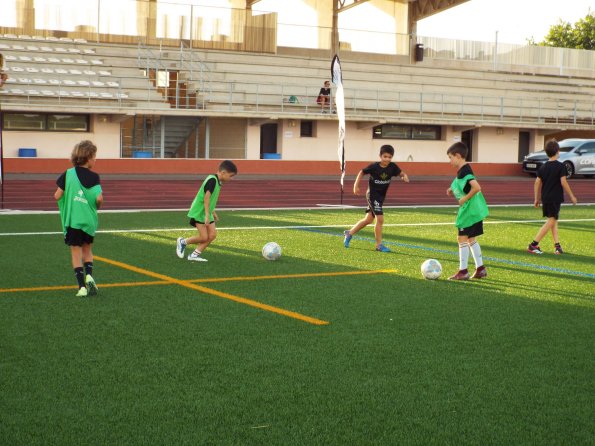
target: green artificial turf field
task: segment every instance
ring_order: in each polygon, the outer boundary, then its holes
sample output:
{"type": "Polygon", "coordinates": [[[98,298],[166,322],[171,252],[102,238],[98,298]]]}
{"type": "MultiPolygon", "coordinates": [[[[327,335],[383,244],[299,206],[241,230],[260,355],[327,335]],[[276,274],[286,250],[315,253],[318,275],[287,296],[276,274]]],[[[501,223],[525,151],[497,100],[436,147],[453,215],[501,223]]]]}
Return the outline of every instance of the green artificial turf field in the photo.
{"type": "Polygon", "coordinates": [[[542,257],[524,251],[543,222],[539,211],[528,207],[493,207],[479,238],[489,278],[461,283],[445,280],[459,268],[453,208],[386,209],[384,238],[392,253],[374,252],[372,228],[365,228],[345,250],[341,233],[364,215],[360,209],[273,211],[219,211],[218,238],[204,254],[209,263],[190,262],[175,257],[175,238],[193,234],[184,212],[102,213],[94,250],[94,276],[100,290],[97,297],[77,298],[68,248],[62,242],[57,214],[0,215],[0,445],[158,444],[289,445],[484,444],[593,444],[595,433],[595,212],[592,206],[562,207],[559,237],[567,254],[555,257],[550,235],[541,243],[542,257]],[[438,258],[445,271],[437,281],[424,280],[418,268],[426,258],[438,258]],[[263,259],[259,251],[267,241],[276,241],[283,247],[283,258],[274,262],[263,259]]]}

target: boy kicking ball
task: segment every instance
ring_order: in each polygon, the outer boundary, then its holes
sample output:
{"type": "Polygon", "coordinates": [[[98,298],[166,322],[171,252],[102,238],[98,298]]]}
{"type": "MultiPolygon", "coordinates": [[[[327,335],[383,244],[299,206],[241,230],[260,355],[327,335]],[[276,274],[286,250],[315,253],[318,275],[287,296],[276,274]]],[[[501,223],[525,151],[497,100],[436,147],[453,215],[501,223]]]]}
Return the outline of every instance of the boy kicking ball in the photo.
{"type": "Polygon", "coordinates": [[[186,258],[190,261],[204,262],[208,261],[201,256],[204,251],[216,237],[217,233],[216,228],[217,214],[215,210],[220,191],[222,184],[232,179],[237,173],[237,167],[232,161],[226,160],[221,163],[216,174],[208,176],[202,184],[193,202],[187,215],[190,219],[190,225],[197,229],[199,234],[188,238],[178,237],[176,245],[176,253],[179,258],[183,258],[186,246],[189,244],[197,244],[196,249],[186,258]]]}

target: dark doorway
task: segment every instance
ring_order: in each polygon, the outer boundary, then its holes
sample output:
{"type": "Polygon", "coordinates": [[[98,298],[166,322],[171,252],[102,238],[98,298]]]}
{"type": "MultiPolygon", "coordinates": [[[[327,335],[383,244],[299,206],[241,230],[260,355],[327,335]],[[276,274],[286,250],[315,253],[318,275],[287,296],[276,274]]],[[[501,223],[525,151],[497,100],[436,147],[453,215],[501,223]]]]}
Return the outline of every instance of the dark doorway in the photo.
{"type": "Polygon", "coordinates": [[[277,134],[278,126],[275,122],[261,125],[260,136],[260,158],[262,159],[266,158],[265,154],[277,154],[277,134]]]}
{"type": "Polygon", "coordinates": [[[530,136],[530,132],[524,131],[519,131],[518,158],[518,162],[523,162],[524,158],[529,152],[530,136]]]}
{"type": "Polygon", "coordinates": [[[462,131],[461,142],[462,142],[466,145],[468,149],[468,153],[466,159],[466,161],[472,161],[473,157],[472,155],[473,143],[473,130],[462,131]]]}

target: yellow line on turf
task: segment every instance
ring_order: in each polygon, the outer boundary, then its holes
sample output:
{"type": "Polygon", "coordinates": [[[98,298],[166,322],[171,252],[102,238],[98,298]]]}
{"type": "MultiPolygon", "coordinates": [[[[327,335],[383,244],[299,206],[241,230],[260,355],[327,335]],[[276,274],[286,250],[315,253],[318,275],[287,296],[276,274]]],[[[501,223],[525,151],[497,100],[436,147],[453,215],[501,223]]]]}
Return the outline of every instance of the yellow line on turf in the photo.
{"type": "MultiPolygon", "coordinates": [[[[274,279],[300,278],[319,277],[326,277],[373,274],[392,273],[399,271],[395,269],[382,269],[380,270],[348,271],[344,272],[314,273],[289,274],[283,275],[247,276],[242,276],[218,278],[195,279],[187,280],[188,283],[210,283],[234,281],[275,280],[274,279]]],[[[69,290],[77,288],[73,285],[61,285],[57,286],[47,286],[20,288],[0,288],[0,293],[30,292],[39,291],[69,290]]],[[[117,283],[104,283],[100,284],[101,288],[132,287],[137,286],[167,285],[171,285],[172,281],[159,280],[157,281],[127,282],[117,283]]]]}
{"type": "Polygon", "coordinates": [[[220,278],[194,279],[187,282],[200,283],[224,282],[231,281],[246,281],[263,280],[280,279],[297,278],[320,277],[347,276],[348,275],[362,275],[386,273],[393,273],[398,271],[395,269],[384,269],[380,270],[349,271],[342,272],[314,273],[291,274],[281,275],[253,276],[244,276],[220,278]]]}
{"type": "Polygon", "coordinates": [[[213,295],[257,308],[316,325],[326,325],[330,322],[311,317],[287,310],[237,296],[215,290],[195,284],[141,268],[121,262],[94,255],[94,259],[125,269],[152,277],[205,293],[213,295]]]}

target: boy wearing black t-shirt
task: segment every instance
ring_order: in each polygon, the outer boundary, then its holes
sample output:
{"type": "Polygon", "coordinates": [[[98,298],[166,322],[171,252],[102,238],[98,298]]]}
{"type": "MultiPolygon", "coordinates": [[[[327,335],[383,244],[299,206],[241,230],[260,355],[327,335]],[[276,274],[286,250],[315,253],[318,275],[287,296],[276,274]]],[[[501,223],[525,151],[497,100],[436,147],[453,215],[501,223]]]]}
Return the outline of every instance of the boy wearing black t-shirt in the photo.
{"type": "Polygon", "coordinates": [[[539,243],[546,234],[551,230],[554,243],[554,254],[563,254],[563,252],[558,236],[558,222],[561,203],[564,202],[564,190],[570,198],[573,204],[576,205],[577,201],[567,181],[567,170],[563,163],[558,161],[559,155],[559,146],[556,140],[551,140],[546,143],[545,151],[550,160],[543,164],[538,171],[534,186],[534,206],[538,208],[541,201],[543,210],[543,216],[547,218],[545,224],[541,227],[532,243],[528,247],[528,252],[535,254],[543,254],[543,251],[539,248],[539,243]]]}
{"type": "Polygon", "coordinates": [[[394,148],[389,145],[383,145],[380,149],[380,162],[372,163],[359,172],[354,184],[354,195],[360,195],[359,183],[364,175],[369,175],[368,189],[366,195],[368,206],[366,210],[366,217],[361,220],[350,230],[344,231],[344,246],[348,249],[352,237],[358,232],[376,219],[375,230],[374,228],[376,246],[376,250],[382,252],[390,252],[389,248],[382,244],[382,229],[384,221],[383,210],[383,203],[392,177],[399,176],[404,182],[409,183],[409,177],[400,169],[398,165],[392,162],[394,154],[394,148]]]}

